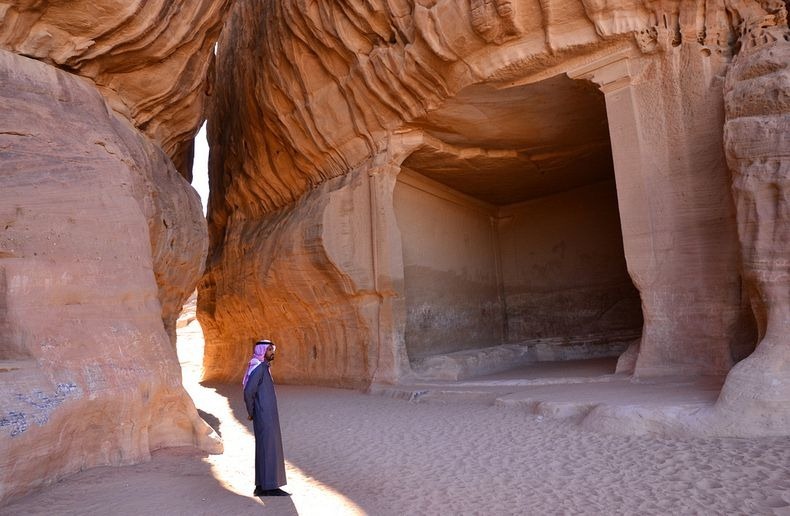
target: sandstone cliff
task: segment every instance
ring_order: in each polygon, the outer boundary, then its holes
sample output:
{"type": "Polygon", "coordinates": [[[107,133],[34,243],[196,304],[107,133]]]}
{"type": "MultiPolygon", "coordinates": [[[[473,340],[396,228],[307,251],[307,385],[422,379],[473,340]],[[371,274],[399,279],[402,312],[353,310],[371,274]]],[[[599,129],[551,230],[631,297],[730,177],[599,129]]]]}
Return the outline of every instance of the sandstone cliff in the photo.
{"type": "MultiPolygon", "coordinates": [[[[482,0],[297,2],[240,0],[234,5],[219,44],[216,91],[210,104],[211,187],[209,260],[199,291],[198,315],[207,335],[206,376],[236,381],[252,340],[265,336],[281,342],[279,380],[350,385],[413,379],[424,357],[500,345],[549,346],[548,359],[619,352],[617,342],[637,336],[631,368],[635,378],[668,375],[724,375],[754,349],[765,322],[742,285],[756,284],[741,266],[745,237],[743,202],[734,201],[724,148],[725,80],[733,59],[766,22],[787,34],[786,5],[781,2],[555,2],[482,0]]],[[[786,113],[780,109],[771,134],[782,142],[787,130],[786,113]]],[[[775,324],[787,333],[786,308],[781,308],[775,324]]]]}
{"type": "Polygon", "coordinates": [[[201,276],[208,242],[199,199],[183,176],[189,177],[191,140],[203,118],[202,108],[212,49],[228,2],[183,3],[31,2],[0,3],[0,330],[0,498],[9,497],[90,466],[133,463],[148,459],[151,451],[165,446],[194,445],[216,452],[222,447],[208,426],[201,420],[183,386],[174,347],[175,325],[181,306],[201,276]]]}
{"type": "MultiPolygon", "coordinates": [[[[420,258],[420,231],[405,228],[396,190],[401,170],[412,170],[429,181],[483,202],[496,227],[492,235],[460,236],[458,242],[507,238],[505,207],[542,198],[554,198],[554,212],[576,208],[565,191],[616,178],[619,211],[612,205],[584,208],[609,212],[593,230],[609,235],[622,221],[622,236],[595,260],[621,264],[619,270],[590,269],[587,277],[540,287],[546,314],[564,309],[614,337],[639,329],[642,321],[631,280],[640,291],[646,321],[637,368],[640,374],[696,372],[723,374],[731,367],[733,350],[749,345],[749,316],[739,290],[734,214],[729,202],[729,182],[720,141],[723,122],[722,77],[731,55],[735,27],[724,6],[693,7],[635,3],[452,2],[237,2],[219,44],[217,92],[212,101],[209,130],[212,152],[211,250],[199,306],[209,345],[239,350],[232,355],[208,353],[208,376],[234,378],[223,364],[242,361],[246,342],[262,333],[292,343],[297,371],[315,367],[331,381],[336,365],[313,357],[345,356],[374,334],[367,372],[360,370],[360,381],[374,377],[381,351],[389,348],[387,379],[409,373],[408,342],[428,313],[431,327],[452,326],[445,314],[458,311],[461,301],[448,300],[439,319],[436,306],[408,294],[423,269],[449,275],[440,290],[465,281],[470,292],[490,291],[461,309],[482,321],[501,316],[502,331],[491,330],[488,345],[547,337],[582,338],[545,328],[523,331],[535,301],[532,277],[507,265],[520,263],[497,243],[489,257],[464,254],[470,262],[436,266],[441,257],[420,258]],[[314,267],[299,269],[310,289],[289,289],[309,314],[284,328],[281,317],[259,312],[265,298],[281,296],[277,258],[252,262],[239,256],[264,256],[272,251],[288,264],[294,256],[310,255],[314,267]],[[306,337],[297,327],[323,324],[323,311],[312,290],[333,282],[343,284],[351,303],[340,326],[366,327],[364,332],[319,332],[306,337]],[[284,221],[300,205],[310,216],[310,236],[294,237],[284,221]],[[324,201],[329,190],[349,199],[341,210],[324,201]],[[618,306],[617,322],[599,324],[609,306],[618,306]],[[368,183],[365,195],[345,190],[360,181],[368,183]],[[474,260],[494,264],[471,274],[474,260]],[[344,174],[356,177],[345,183],[329,181],[344,174]],[[336,257],[333,250],[346,245],[353,247],[336,257]],[[261,30],[251,29],[249,20],[261,20],[261,30]],[[234,286],[258,277],[241,292],[234,286]]],[[[563,270],[589,266],[592,257],[578,228],[567,224],[553,242],[535,235],[540,244],[568,251],[529,267],[563,270]]],[[[424,208],[423,225],[435,224],[432,208],[424,208]]],[[[446,232],[470,227],[460,221],[446,232]]],[[[551,208],[533,216],[552,217],[551,208]]]]}

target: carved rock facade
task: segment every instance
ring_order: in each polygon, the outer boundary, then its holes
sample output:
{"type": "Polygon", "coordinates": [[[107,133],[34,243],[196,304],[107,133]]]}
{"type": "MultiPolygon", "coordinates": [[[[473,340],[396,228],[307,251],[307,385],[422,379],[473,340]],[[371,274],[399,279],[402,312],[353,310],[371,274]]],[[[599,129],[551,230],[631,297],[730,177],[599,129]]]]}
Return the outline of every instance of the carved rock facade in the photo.
{"type": "MultiPolygon", "coordinates": [[[[621,367],[639,377],[674,375],[724,375],[753,352],[759,335],[787,334],[787,304],[754,303],[772,289],[756,277],[781,276],[783,245],[764,241],[774,268],[765,273],[765,258],[740,265],[752,245],[736,172],[735,202],[724,147],[724,130],[741,122],[725,118],[724,90],[735,57],[751,63],[744,50],[762,21],[775,27],[777,46],[787,39],[786,5],[751,2],[669,4],[650,2],[431,1],[257,2],[241,0],[234,5],[219,44],[216,93],[210,106],[209,138],[212,150],[209,261],[199,292],[199,317],[207,335],[206,376],[213,379],[237,380],[252,340],[266,336],[282,344],[277,374],[281,381],[358,385],[373,382],[403,382],[427,374],[423,365],[433,357],[495,346],[521,346],[533,359],[558,359],[619,353],[636,337],[621,367]]],[[[773,117],[765,130],[781,145],[788,132],[784,68],[773,82],[778,100],[767,108],[773,117]]],[[[725,387],[721,408],[739,383],[762,382],[750,367],[765,345],[735,369],[725,387]]],[[[765,223],[784,228],[783,216],[767,214],[765,223]]],[[[732,168],[747,166],[733,158],[728,135],[728,155],[732,168]]],[[[778,282],[773,300],[788,289],[778,282]]],[[[787,165],[781,153],[770,162],[787,165]]]]}

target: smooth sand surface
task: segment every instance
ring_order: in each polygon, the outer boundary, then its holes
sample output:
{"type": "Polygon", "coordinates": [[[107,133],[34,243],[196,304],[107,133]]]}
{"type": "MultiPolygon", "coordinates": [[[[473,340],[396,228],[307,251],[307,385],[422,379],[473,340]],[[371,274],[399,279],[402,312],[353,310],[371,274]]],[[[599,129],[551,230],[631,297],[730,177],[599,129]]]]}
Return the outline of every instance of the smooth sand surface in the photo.
{"type": "Polygon", "coordinates": [[[225,447],[224,455],[207,456],[188,448],[160,450],[149,463],[119,468],[95,468],[75,475],[0,508],[0,514],[217,515],[259,514],[290,515],[369,514],[373,515],[456,514],[504,515],[516,514],[790,514],[790,439],[695,439],[675,440],[587,433],[569,422],[533,416],[520,409],[472,401],[414,402],[335,389],[278,385],[278,396],[287,466],[289,498],[258,498],[252,497],[254,440],[243,409],[240,385],[200,386],[197,381],[202,340],[196,322],[180,331],[179,349],[186,385],[201,413],[221,434],[225,447]]]}

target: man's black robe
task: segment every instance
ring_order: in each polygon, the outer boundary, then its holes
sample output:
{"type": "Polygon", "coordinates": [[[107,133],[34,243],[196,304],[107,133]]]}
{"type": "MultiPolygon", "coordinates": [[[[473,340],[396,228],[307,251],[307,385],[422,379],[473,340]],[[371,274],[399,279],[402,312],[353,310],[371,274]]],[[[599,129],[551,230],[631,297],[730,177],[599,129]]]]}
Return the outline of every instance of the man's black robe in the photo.
{"type": "Polygon", "coordinates": [[[252,416],[256,445],[255,476],[255,485],[260,486],[264,489],[276,489],[286,484],[284,457],[274,385],[269,369],[269,362],[263,362],[251,372],[244,390],[244,397],[248,415],[252,416]]]}

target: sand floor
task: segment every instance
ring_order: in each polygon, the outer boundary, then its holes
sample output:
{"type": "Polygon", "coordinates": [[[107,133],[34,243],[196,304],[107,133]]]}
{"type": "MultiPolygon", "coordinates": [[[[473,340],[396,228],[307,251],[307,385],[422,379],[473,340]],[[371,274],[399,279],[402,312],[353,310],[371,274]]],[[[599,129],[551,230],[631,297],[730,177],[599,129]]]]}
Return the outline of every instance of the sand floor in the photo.
{"type": "Polygon", "coordinates": [[[120,468],[94,467],[0,508],[0,514],[219,515],[241,514],[304,515],[363,514],[379,515],[454,514],[504,515],[523,514],[790,514],[790,439],[666,439],[616,436],[582,431],[570,422],[530,415],[522,409],[473,400],[417,402],[328,388],[277,386],[291,498],[254,498],[252,492],[254,440],[243,409],[239,385],[198,385],[200,334],[196,324],[191,324],[180,333],[179,349],[186,385],[203,417],[222,434],[226,453],[210,457],[188,448],[160,450],[149,463],[120,468]]]}

